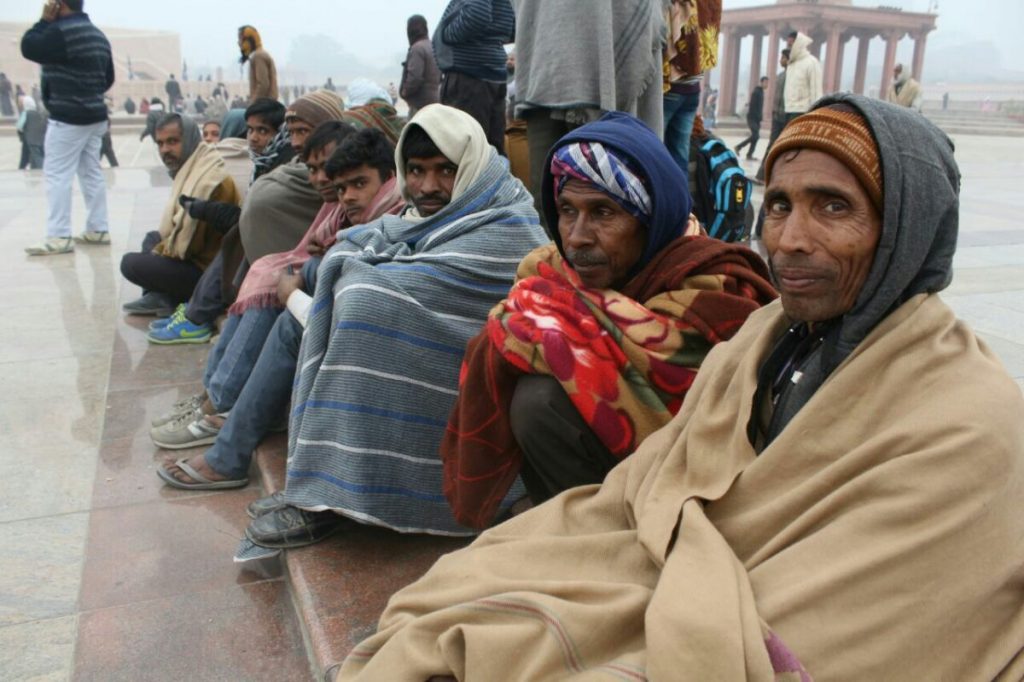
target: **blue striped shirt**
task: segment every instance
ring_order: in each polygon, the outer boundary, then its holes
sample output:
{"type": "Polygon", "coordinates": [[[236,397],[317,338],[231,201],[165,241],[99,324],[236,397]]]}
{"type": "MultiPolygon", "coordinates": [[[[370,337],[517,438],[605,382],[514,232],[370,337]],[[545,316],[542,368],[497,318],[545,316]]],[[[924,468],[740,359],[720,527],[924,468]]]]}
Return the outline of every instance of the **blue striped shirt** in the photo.
{"type": "Polygon", "coordinates": [[[41,85],[43,102],[52,119],[74,125],[88,125],[106,120],[108,115],[103,95],[114,83],[114,70],[110,45],[105,35],[93,25],[86,13],[75,13],[50,22],[40,21],[27,31],[21,40],[21,50],[24,57],[42,65],[41,85]]]}
{"type": "Polygon", "coordinates": [[[507,79],[505,44],[515,41],[515,15],[509,0],[452,0],[442,16],[443,40],[451,46],[454,63],[450,70],[488,81],[505,83],[507,79]]]}

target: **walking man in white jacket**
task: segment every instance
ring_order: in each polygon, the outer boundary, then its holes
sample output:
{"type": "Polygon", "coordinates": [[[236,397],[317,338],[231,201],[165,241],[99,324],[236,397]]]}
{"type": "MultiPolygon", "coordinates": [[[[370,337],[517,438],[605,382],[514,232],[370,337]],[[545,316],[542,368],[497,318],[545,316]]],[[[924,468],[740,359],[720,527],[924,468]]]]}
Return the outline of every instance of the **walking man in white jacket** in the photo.
{"type": "Polygon", "coordinates": [[[802,33],[795,32],[788,37],[791,41],[789,62],[786,68],[784,99],[786,122],[810,110],[812,104],[823,96],[822,81],[822,69],[820,61],[808,51],[813,39],[802,33]]]}

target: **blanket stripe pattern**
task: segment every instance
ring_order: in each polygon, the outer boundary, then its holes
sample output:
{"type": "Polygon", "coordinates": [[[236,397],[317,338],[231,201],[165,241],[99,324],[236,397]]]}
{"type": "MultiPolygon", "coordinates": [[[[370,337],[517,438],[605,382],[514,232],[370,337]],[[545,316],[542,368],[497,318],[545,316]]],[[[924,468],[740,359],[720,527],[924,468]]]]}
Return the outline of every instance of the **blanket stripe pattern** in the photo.
{"type": "MultiPolygon", "coordinates": [[[[487,166],[470,188],[438,213],[416,223],[392,215],[343,231],[320,265],[316,290],[300,353],[289,428],[289,454],[286,498],[289,504],[312,510],[332,509],[363,522],[401,531],[463,536],[472,532],[456,522],[443,494],[439,445],[458,390],[459,371],[467,341],[481,330],[490,309],[507,295],[521,258],[548,240],[538,221],[529,193],[492,150],[487,166]]],[[[517,485],[503,507],[523,492],[517,485]]]]}

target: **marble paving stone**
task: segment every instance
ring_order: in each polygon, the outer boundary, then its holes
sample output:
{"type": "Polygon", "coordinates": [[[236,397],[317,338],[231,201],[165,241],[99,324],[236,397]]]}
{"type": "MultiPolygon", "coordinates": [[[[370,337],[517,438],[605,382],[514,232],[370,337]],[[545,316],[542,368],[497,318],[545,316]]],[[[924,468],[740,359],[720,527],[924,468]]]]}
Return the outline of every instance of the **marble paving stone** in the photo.
{"type": "Polygon", "coordinates": [[[949,288],[942,292],[943,298],[969,294],[1011,290],[1016,291],[1024,291],[1024,264],[991,268],[977,267],[969,267],[955,268],[953,281],[949,288]]]}
{"type": "Polygon", "coordinates": [[[78,682],[135,682],[139,680],[200,680],[204,682],[308,682],[312,677],[302,646],[302,638],[282,580],[245,586],[210,590],[195,594],[163,597],[156,600],[83,613],[80,617],[80,630],[74,665],[74,679],[78,682]]]}
{"type": "Polygon", "coordinates": [[[1024,377],[1024,343],[1017,343],[995,336],[987,334],[978,334],[982,339],[999,358],[1009,375],[1013,377],[1024,377]]]}
{"type": "Polygon", "coordinates": [[[323,667],[344,659],[353,647],[375,631],[381,613],[393,594],[422,576],[441,555],[469,545],[470,539],[428,536],[403,535],[382,529],[356,526],[314,546],[289,551],[285,557],[296,601],[307,625],[314,655],[323,667]]]}
{"type": "Polygon", "coordinates": [[[94,510],[91,515],[80,603],[81,610],[90,610],[241,584],[256,582],[276,577],[279,572],[276,566],[271,566],[268,573],[238,567],[231,560],[249,519],[245,512],[246,505],[259,496],[258,489],[251,487],[197,498],[94,510]]]}
{"type": "MultiPolygon", "coordinates": [[[[38,438],[39,443],[8,449],[0,442],[0,450],[10,456],[0,457],[0,523],[4,522],[85,511],[90,508],[96,464],[97,448],[49,442],[46,438],[38,438]]],[[[4,562],[0,557],[0,572],[4,562]]]]}
{"type": "Polygon", "coordinates": [[[68,616],[0,628],[0,679],[22,682],[64,682],[70,678],[73,659],[77,625],[77,616],[68,616]]]}
{"type": "Polygon", "coordinates": [[[111,359],[109,391],[118,391],[187,383],[196,384],[197,391],[201,389],[203,376],[210,344],[195,344],[176,346],[168,346],[149,344],[146,349],[115,353],[111,359]]]}
{"type": "Polygon", "coordinates": [[[56,391],[50,395],[43,391],[34,391],[18,394],[5,392],[0,399],[0,433],[20,433],[23,439],[28,438],[27,444],[47,445],[52,437],[64,442],[70,440],[86,446],[94,446],[99,440],[103,426],[105,406],[102,387],[87,386],[80,390],[74,388],[62,393],[56,391]]]}
{"type": "Polygon", "coordinates": [[[104,441],[101,445],[93,483],[91,503],[93,509],[137,504],[141,503],[183,499],[194,500],[207,495],[223,495],[218,491],[202,492],[181,490],[165,485],[156,473],[156,468],[167,457],[180,458],[202,453],[208,446],[188,450],[172,451],[163,450],[154,445],[147,435],[141,434],[131,438],[125,438],[112,441],[104,441]]]}
{"type": "Polygon", "coordinates": [[[45,385],[48,395],[73,395],[86,396],[104,392],[107,385],[110,362],[109,352],[94,352],[90,353],[22,362],[12,362],[0,361],[0,384],[4,389],[4,394],[9,397],[26,397],[45,385]]]}
{"type": "Polygon", "coordinates": [[[82,564],[88,524],[88,513],[76,513],[0,524],[0,555],[3,559],[3,567],[0,571],[0,626],[10,625],[75,614],[82,570],[82,564]]]}
{"type": "Polygon", "coordinates": [[[2,359],[8,362],[21,362],[93,352],[100,348],[109,348],[113,335],[112,329],[113,323],[112,314],[108,309],[88,310],[75,303],[68,303],[67,305],[57,304],[12,308],[4,311],[5,324],[0,326],[0,348],[4,348],[2,359]]]}
{"type": "Polygon", "coordinates": [[[166,413],[175,402],[198,392],[196,382],[187,383],[108,392],[106,405],[107,415],[102,437],[103,441],[107,441],[138,436],[148,438],[152,420],[166,413]]]}
{"type": "Polygon", "coordinates": [[[959,318],[965,321],[976,331],[983,334],[997,336],[1007,340],[1024,343],[1024,311],[1018,311],[980,300],[981,294],[959,297],[951,297],[946,301],[959,318]]]}

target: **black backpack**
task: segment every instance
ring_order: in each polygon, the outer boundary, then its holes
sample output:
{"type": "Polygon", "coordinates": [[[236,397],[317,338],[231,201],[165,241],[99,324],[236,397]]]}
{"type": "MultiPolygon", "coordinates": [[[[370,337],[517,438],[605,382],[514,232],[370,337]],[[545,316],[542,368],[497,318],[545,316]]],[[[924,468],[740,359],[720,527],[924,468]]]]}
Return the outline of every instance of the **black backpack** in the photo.
{"type": "Polygon", "coordinates": [[[693,188],[693,212],[711,237],[728,242],[737,242],[748,238],[751,219],[750,199],[752,191],[752,183],[746,176],[735,153],[720,139],[711,135],[701,137],[693,137],[691,141],[691,165],[694,169],[691,184],[693,188]]]}

